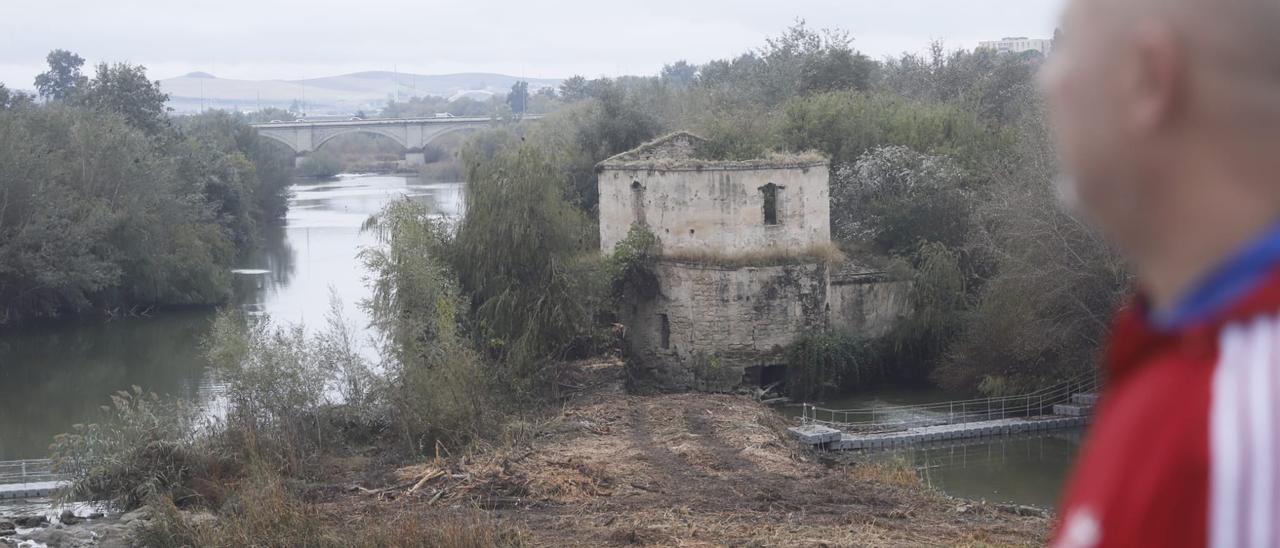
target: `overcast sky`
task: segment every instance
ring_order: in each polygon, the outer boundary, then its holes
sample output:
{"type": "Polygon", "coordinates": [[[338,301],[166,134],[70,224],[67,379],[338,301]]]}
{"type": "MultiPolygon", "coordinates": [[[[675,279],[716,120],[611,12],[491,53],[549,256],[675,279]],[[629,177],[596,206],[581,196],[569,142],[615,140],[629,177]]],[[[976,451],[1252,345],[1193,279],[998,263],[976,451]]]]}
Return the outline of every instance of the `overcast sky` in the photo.
{"type": "Polygon", "coordinates": [[[500,1],[496,0],[316,0],[289,2],[274,0],[5,0],[0,21],[0,83],[30,90],[34,76],[44,70],[44,56],[54,48],[71,49],[91,61],[124,61],[146,65],[153,79],[162,79],[200,70],[230,79],[296,79],[370,70],[396,70],[428,74],[480,71],[531,77],[603,76],[655,73],[666,63],[682,59],[697,63],[732,56],[757,47],[801,17],[815,28],[842,28],[854,34],[856,48],[875,57],[922,50],[931,39],[943,39],[950,48],[973,48],[979,40],[1011,36],[1049,37],[1064,0],[633,0],[624,4],[595,0],[500,1]]]}

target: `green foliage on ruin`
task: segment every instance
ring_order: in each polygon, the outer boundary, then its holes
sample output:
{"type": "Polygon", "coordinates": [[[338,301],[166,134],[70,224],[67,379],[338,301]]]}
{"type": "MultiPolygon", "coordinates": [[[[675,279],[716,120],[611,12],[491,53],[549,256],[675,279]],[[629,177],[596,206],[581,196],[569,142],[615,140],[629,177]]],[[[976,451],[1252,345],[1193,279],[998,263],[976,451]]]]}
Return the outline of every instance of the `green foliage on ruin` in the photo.
{"type": "Polygon", "coordinates": [[[617,243],[606,265],[611,296],[619,302],[628,302],[634,299],[650,299],[656,296],[660,288],[656,273],[657,262],[662,256],[661,243],[654,234],[643,225],[635,222],[629,230],[627,237],[617,243]]]}

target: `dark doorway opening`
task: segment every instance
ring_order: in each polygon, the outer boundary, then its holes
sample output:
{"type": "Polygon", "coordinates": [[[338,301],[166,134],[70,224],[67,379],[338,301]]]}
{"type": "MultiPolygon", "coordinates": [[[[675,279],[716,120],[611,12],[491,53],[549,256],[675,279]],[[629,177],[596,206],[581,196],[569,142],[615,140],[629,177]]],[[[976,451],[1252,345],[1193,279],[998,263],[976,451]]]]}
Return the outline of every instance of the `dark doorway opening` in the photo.
{"type": "Polygon", "coordinates": [[[766,388],[773,387],[773,393],[778,394],[782,393],[781,389],[784,385],[786,377],[786,365],[771,365],[753,366],[745,368],[745,382],[749,385],[762,389],[766,388]]]}

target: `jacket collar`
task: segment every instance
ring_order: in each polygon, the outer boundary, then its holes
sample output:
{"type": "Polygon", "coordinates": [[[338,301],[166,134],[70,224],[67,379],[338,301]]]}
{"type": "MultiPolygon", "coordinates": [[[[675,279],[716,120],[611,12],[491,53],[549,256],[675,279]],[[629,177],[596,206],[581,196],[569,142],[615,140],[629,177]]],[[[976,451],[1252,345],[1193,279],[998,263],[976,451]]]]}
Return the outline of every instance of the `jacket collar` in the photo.
{"type": "Polygon", "coordinates": [[[1179,328],[1164,331],[1153,325],[1147,313],[1146,299],[1140,294],[1123,306],[1113,322],[1106,358],[1108,376],[1116,381],[1138,369],[1153,352],[1174,350],[1194,357],[1210,357],[1216,355],[1219,332],[1229,324],[1246,321],[1259,315],[1280,312],[1280,264],[1270,268],[1258,283],[1229,305],[1208,313],[1203,318],[1179,328]]]}

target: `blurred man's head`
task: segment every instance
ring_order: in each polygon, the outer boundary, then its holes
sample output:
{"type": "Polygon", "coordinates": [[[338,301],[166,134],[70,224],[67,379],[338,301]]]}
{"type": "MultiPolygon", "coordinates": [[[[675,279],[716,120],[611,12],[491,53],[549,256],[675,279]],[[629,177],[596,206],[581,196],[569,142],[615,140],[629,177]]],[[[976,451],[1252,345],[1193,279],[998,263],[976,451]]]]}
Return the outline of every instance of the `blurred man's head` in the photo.
{"type": "Polygon", "coordinates": [[[1229,245],[1233,235],[1280,216],[1280,0],[1071,0],[1062,21],[1062,36],[1044,73],[1043,83],[1049,98],[1063,162],[1080,206],[1136,263],[1141,277],[1147,255],[1175,253],[1171,245],[1229,245]],[[1177,221],[1208,224],[1213,215],[1232,226],[1221,235],[1178,242],[1177,221]]]}

